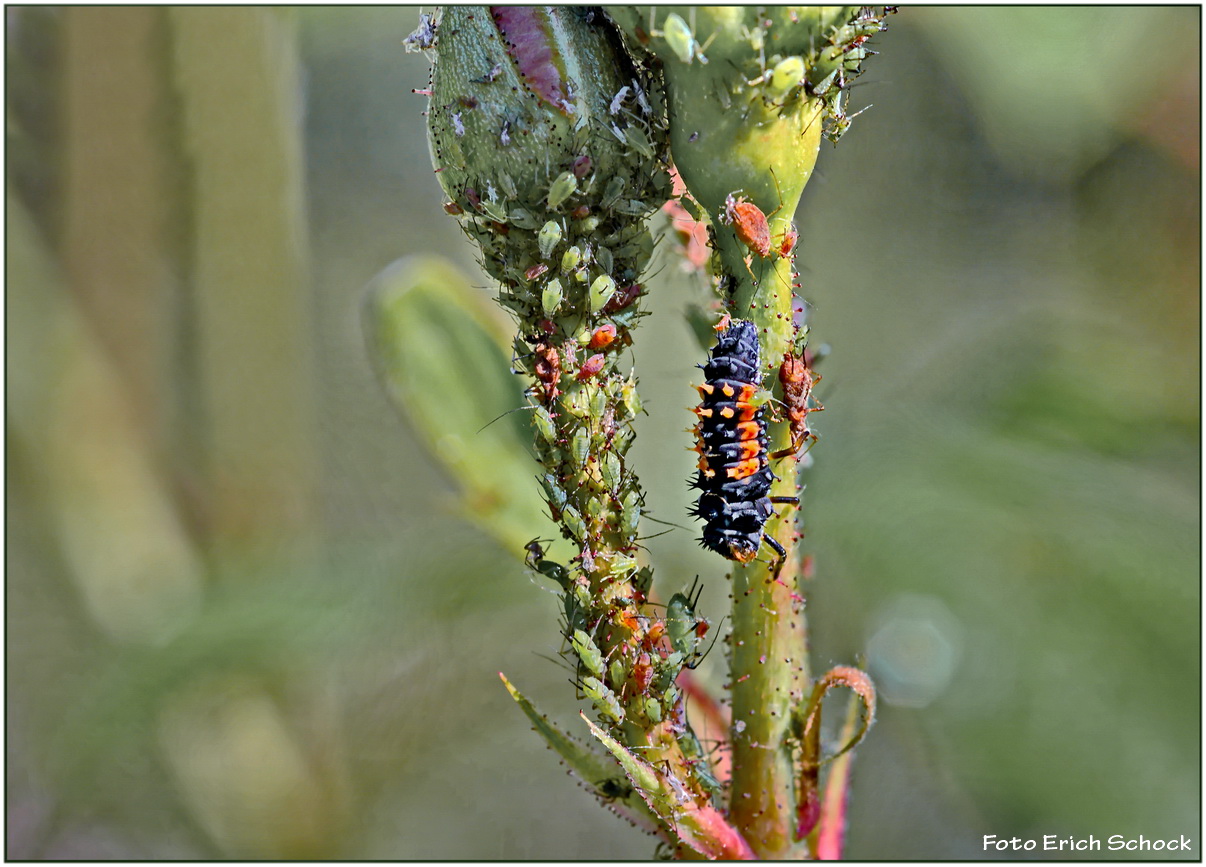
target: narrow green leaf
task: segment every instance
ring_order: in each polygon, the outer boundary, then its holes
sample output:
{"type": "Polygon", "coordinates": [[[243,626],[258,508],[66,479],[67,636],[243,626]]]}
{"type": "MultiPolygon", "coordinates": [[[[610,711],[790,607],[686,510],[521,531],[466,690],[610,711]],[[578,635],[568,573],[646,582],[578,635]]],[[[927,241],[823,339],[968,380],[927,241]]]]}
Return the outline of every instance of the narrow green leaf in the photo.
{"type": "Polygon", "coordinates": [[[638,793],[618,770],[613,760],[577,741],[554,726],[500,672],[500,677],[512,697],[532,722],[535,729],[601,801],[645,830],[657,833],[661,829],[656,818],[638,793]]]}
{"type": "Polygon", "coordinates": [[[594,735],[620,763],[632,784],[664,826],[668,827],[679,841],[709,859],[749,860],[755,857],[746,839],[709,803],[695,801],[676,777],[661,772],[653,765],[639,758],[581,713],[594,735]]]}

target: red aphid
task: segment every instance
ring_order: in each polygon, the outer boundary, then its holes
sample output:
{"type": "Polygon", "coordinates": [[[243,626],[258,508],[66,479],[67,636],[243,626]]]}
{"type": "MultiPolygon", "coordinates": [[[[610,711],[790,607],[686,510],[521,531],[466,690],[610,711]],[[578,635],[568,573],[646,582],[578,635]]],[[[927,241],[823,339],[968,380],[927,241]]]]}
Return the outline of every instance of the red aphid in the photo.
{"type": "Polygon", "coordinates": [[[610,323],[606,323],[595,330],[592,335],[588,344],[589,348],[597,350],[605,348],[615,340],[617,332],[616,326],[610,323]]]}
{"type": "Polygon", "coordinates": [[[560,393],[557,387],[560,380],[561,370],[560,356],[556,347],[544,341],[540,341],[534,348],[534,353],[537,359],[534,369],[534,374],[543,387],[545,403],[552,403],[560,393]]]}
{"type": "Polygon", "coordinates": [[[617,313],[626,308],[642,294],[643,287],[638,283],[634,283],[618,289],[604,307],[603,312],[610,314],[617,313]]]}
{"type": "Polygon", "coordinates": [[[525,271],[525,279],[529,281],[535,280],[535,279],[548,271],[548,267],[545,263],[540,263],[531,267],[525,271]]]}
{"type": "Polygon", "coordinates": [[[583,381],[597,375],[603,368],[605,360],[603,354],[596,354],[587,359],[582,365],[576,376],[577,381],[583,381]]]}
{"type": "Polygon", "coordinates": [[[650,656],[647,652],[642,651],[638,656],[632,670],[632,680],[639,694],[643,694],[647,692],[653,678],[654,671],[650,656]]]}
{"type": "Polygon", "coordinates": [[[781,235],[780,244],[778,250],[780,256],[785,257],[790,256],[798,240],[798,233],[794,223],[781,235]]]}
{"type": "Polygon", "coordinates": [[[820,411],[825,407],[814,401],[814,406],[809,407],[813,385],[821,378],[811,370],[805,357],[787,353],[781,365],[778,376],[783,389],[784,402],[786,406],[792,439],[792,451],[798,450],[805,439],[817,439],[808,427],[807,418],[809,412],[820,411]]]}

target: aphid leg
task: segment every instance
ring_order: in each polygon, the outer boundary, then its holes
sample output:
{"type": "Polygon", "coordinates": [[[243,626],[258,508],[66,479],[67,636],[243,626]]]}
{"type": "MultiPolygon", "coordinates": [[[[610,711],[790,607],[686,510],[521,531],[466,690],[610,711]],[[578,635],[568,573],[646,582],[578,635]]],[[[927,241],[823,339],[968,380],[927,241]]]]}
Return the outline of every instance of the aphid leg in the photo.
{"type": "Polygon", "coordinates": [[[809,431],[801,431],[793,440],[791,445],[783,449],[778,450],[769,454],[769,459],[776,460],[798,454],[803,444],[804,440],[810,440],[808,448],[809,450],[818,439],[817,435],[809,431]]]}

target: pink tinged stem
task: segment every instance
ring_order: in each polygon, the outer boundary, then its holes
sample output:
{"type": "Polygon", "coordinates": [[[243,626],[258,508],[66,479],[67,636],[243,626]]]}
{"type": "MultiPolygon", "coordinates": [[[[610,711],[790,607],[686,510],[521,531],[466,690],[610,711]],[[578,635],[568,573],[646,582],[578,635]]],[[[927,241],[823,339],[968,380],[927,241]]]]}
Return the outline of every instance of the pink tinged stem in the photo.
{"type": "Polygon", "coordinates": [[[706,858],[717,860],[754,860],[756,856],[749,844],[737,828],[730,824],[719,810],[693,796],[672,773],[665,773],[650,763],[640,759],[588,719],[584,714],[580,714],[594,735],[618,761],[634,787],[652,810],[681,842],[706,858]]]}
{"type": "Polygon", "coordinates": [[[554,107],[564,110],[567,96],[564,84],[564,75],[553,45],[549,17],[542,7],[518,6],[491,6],[490,11],[496,26],[503,38],[520,74],[536,95],[554,107]]]}
{"type": "MultiPolygon", "coordinates": [[[[816,843],[816,856],[818,860],[841,860],[846,824],[846,814],[849,798],[849,784],[854,753],[848,750],[834,761],[826,783],[824,803],[820,810],[820,820],[816,843]]],[[[858,719],[859,697],[852,697],[848,710],[841,737],[845,743],[853,739],[858,719]]]]}

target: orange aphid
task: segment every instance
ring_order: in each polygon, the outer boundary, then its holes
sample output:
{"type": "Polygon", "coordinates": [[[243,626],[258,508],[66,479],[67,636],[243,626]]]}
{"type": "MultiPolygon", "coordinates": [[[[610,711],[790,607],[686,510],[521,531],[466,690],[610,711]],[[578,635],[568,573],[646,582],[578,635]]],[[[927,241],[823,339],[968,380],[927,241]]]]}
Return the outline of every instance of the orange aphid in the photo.
{"type": "Polygon", "coordinates": [[[767,217],[757,205],[740,196],[735,198],[730,194],[726,200],[722,221],[732,225],[739,240],[752,252],[764,258],[769,257],[771,252],[771,235],[767,217]]]}

